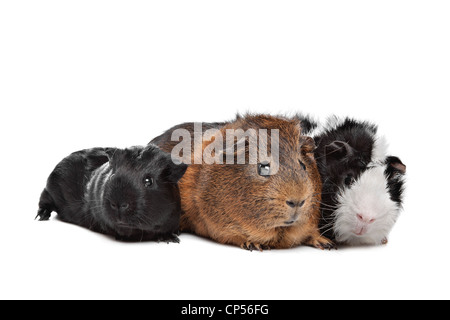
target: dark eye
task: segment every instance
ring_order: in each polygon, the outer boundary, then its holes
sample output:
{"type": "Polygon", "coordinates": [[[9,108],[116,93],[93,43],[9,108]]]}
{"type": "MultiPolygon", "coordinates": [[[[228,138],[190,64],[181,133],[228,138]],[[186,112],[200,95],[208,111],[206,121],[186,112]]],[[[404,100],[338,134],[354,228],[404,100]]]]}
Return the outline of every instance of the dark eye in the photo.
{"type": "Polygon", "coordinates": [[[304,171],[305,169],[306,171],[306,165],[300,160],[298,160],[300,165],[304,171]]]}
{"type": "Polygon", "coordinates": [[[147,186],[147,188],[153,185],[154,181],[155,180],[151,177],[146,177],[144,180],[144,184],[146,188],[147,186]]]}
{"type": "Polygon", "coordinates": [[[258,174],[262,176],[269,176],[270,174],[270,164],[267,162],[263,162],[258,164],[258,174]]]}
{"type": "Polygon", "coordinates": [[[353,176],[354,175],[348,174],[344,181],[344,182],[346,186],[350,186],[355,180],[353,176]]]}
{"type": "Polygon", "coordinates": [[[367,164],[363,161],[359,161],[358,164],[359,168],[362,170],[364,170],[366,168],[367,164]]]}

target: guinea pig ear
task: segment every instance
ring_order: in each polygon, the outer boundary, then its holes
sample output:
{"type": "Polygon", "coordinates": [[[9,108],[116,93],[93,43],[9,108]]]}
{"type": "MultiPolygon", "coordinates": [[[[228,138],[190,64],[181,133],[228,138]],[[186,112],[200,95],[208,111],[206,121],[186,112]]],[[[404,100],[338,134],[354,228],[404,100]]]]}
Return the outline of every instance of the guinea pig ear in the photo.
{"type": "Polygon", "coordinates": [[[167,181],[171,183],[177,183],[182,177],[186,171],[188,167],[189,166],[183,163],[175,163],[171,160],[168,166],[168,167],[163,170],[163,174],[162,174],[167,181]]]}
{"type": "Polygon", "coordinates": [[[87,168],[89,171],[94,170],[98,168],[105,163],[109,161],[110,161],[110,156],[108,152],[115,148],[104,148],[106,149],[98,148],[93,148],[86,156],[86,164],[87,168]]]}
{"type": "Polygon", "coordinates": [[[392,156],[388,156],[386,159],[385,163],[387,164],[387,168],[386,171],[388,175],[389,178],[394,176],[397,174],[405,175],[406,171],[406,167],[398,157],[392,156]]]}
{"type": "Polygon", "coordinates": [[[303,139],[301,147],[302,152],[309,153],[313,153],[316,148],[316,146],[313,138],[309,137],[303,137],[303,139]]]}
{"type": "Polygon", "coordinates": [[[115,153],[118,149],[116,148],[105,148],[104,150],[109,160],[111,160],[115,153]]]}
{"type": "Polygon", "coordinates": [[[354,153],[353,149],[348,143],[341,141],[336,140],[329,144],[325,146],[325,156],[327,161],[331,161],[333,160],[338,161],[350,156],[354,153]]]}
{"type": "Polygon", "coordinates": [[[110,164],[111,165],[114,167],[117,167],[125,158],[127,154],[126,150],[122,149],[120,149],[108,148],[111,150],[107,150],[106,153],[108,156],[110,164]]]}

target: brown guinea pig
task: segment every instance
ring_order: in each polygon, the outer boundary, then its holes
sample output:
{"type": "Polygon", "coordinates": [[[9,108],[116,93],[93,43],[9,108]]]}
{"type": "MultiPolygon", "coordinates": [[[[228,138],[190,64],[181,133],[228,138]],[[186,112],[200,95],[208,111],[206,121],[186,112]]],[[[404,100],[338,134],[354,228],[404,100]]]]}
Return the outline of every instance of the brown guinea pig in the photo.
{"type": "MultiPolygon", "coordinates": [[[[235,144],[231,150],[228,145],[214,155],[224,163],[209,163],[194,161],[194,145],[192,149],[191,163],[179,184],[182,202],[181,231],[192,232],[198,235],[210,238],[221,243],[236,245],[246,249],[290,248],[302,244],[313,246],[322,249],[335,247],[330,240],[320,235],[318,225],[320,215],[321,181],[313,154],[315,147],[313,138],[302,136],[301,122],[297,119],[291,119],[266,115],[247,115],[237,117],[235,121],[212,125],[206,124],[207,129],[216,128],[217,133],[207,137],[203,136],[201,150],[204,154],[219,137],[226,137],[228,129],[248,131],[254,132],[256,141],[264,137],[259,129],[264,129],[267,134],[267,153],[260,154],[261,144],[257,146],[257,161],[251,162],[251,150],[249,141],[245,141],[245,148],[233,148],[240,143],[234,140],[235,144]],[[279,151],[276,157],[272,144],[273,129],[277,129],[279,151]],[[240,153],[246,154],[244,164],[238,160],[240,153]],[[230,158],[234,160],[233,165],[224,160],[230,158]]],[[[168,138],[175,129],[186,129],[193,134],[192,122],[175,127],[151,141],[170,153],[176,144],[168,138]]]]}

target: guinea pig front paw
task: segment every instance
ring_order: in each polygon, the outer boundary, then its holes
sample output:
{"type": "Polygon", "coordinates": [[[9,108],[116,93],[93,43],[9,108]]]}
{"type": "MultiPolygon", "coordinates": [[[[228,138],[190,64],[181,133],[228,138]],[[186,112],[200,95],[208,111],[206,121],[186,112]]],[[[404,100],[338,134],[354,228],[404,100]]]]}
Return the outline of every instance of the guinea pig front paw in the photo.
{"type": "Polygon", "coordinates": [[[39,221],[42,221],[49,220],[52,211],[48,209],[44,208],[39,208],[38,212],[35,218],[36,220],[39,216],[39,221]]]}
{"type": "Polygon", "coordinates": [[[326,249],[330,250],[333,249],[337,249],[337,246],[330,240],[322,236],[318,236],[318,237],[308,239],[305,243],[305,244],[322,250],[326,249]]]}
{"type": "Polygon", "coordinates": [[[256,250],[260,251],[261,252],[264,250],[270,250],[270,247],[265,245],[251,242],[247,241],[249,242],[242,243],[240,247],[243,249],[251,251],[256,250]]]}
{"type": "Polygon", "coordinates": [[[166,242],[167,244],[172,243],[180,243],[180,240],[176,234],[170,234],[172,235],[167,235],[159,237],[155,240],[159,243],[160,242],[166,242]]]}

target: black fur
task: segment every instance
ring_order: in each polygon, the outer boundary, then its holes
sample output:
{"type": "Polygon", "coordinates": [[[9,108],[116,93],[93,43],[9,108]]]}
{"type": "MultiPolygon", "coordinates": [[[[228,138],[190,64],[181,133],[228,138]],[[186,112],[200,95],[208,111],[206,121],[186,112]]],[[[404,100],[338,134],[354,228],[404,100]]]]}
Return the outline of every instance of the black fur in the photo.
{"type": "Polygon", "coordinates": [[[102,148],[87,149],[73,153],[61,161],[49,176],[46,187],[42,193],[39,203],[38,217],[42,220],[48,220],[52,211],[57,212],[60,219],[101,233],[113,236],[118,240],[131,241],[157,240],[178,241],[177,236],[173,234],[178,231],[181,208],[179,191],[177,183],[188,167],[184,164],[177,165],[173,163],[169,155],[152,144],[145,147],[133,147],[128,149],[102,148]]]}
{"type": "Polygon", "coordinates": [[[310,116],[308,115],[304,115],[300,113],[298,113],[292,118],[299,120],[301,124],[302,132],[303,135],[308,135],[310,132],[318,127],[318,123],[310,116]]]}
{"type": "Polygon", "coordinates": [[[377,130],[376,126],[370,123],[357,121],[353,119],[347,118],[334,127],[326,129],[314,138],[317,148],[315,151],[315,156],[323,184],[322,194],[321,219],[319,226],[325,236],[333,240],[335,239],[331,226],[333,222],[333,213],[337,203],[336,196],[339,190],[349,186],[366,170],[371,159],[377,130]]]}
{"type": "Polygon", "coordinates": [[[387,185],[389,192],[391,200],[395,202],[400,206],[402,205],[404,189],[404,180],[402,177],[406,171],[406,167],[398,157],[391,156],[387,157],[385,162],[387,166],[385,171],[385,175],[387,180],[387,185]]]}

